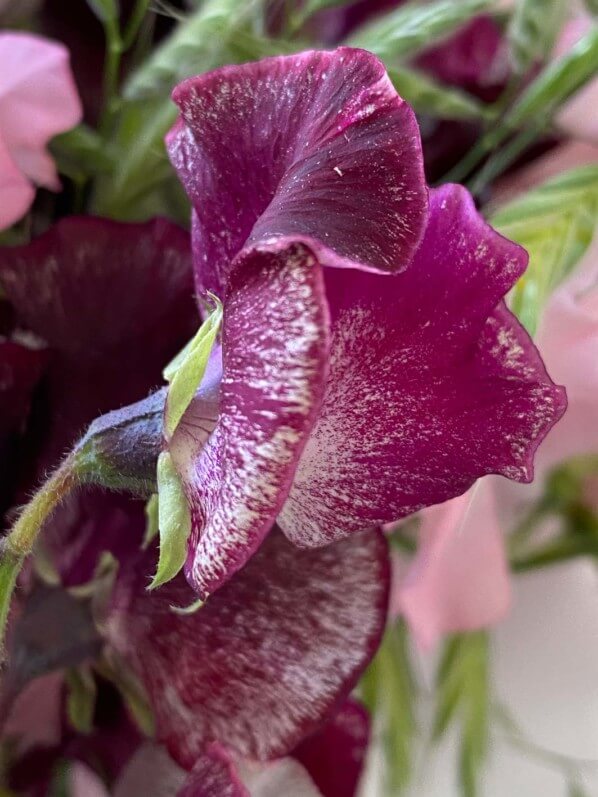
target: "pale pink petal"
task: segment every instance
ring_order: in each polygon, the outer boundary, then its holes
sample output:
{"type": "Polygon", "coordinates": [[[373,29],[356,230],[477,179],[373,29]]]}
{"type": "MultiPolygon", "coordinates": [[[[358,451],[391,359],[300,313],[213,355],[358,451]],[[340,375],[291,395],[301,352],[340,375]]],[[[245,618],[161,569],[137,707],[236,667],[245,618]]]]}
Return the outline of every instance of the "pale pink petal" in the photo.
{"type": "Polygon", "coordinates": [[[422,513],[422,523],[419,549],[406,578],[399,586],[398,602],[421,648],[429,648],[445,633],[474,630],[492,625],[504,617],[510,607],[510,585],[502,530],[496,517],[491,484],[486,478],[464,495],[422,513]]]}
{"type": "Polygon", "coordinates": [[[32,185],[21,173],[12,159],[0,133],[0,231],[7,228],[24,216],[32,203],[35,193],[32,185]]]}
{"type": "Polygon", "coordinates": [[[554,293],[544,313],[538,332],[537,339],[548,369],[556,380],[564,384],[568,394],[569,408],[561,423],[548,434],[538,456],[538,468],[545,469],[571,456],[598,451],[598,286],[598,235],[570,278],[554,293]]]}
{"type": "Polygon", "coordinates": [[[45,151],[46,145],[52,137],[73,127],[82,119],[82,109],[70,67],[68,50],[62,45],[28,33],[9,32],[0,34],[0,63],[2,67],[0,74],[0,133],[15,163],[21,171],[36,183],[55,190],[60,186],[53,163],[45,151]]]}
{"type": "Polygon", "coordinates": [[[316,786],[306,770],[299,762],[289,756],[269,764],[252,766],[248,764],[239,767],[240,773],[251,797],[280,797],[284,795],[291,797],[322,797],[321,793],[316,786]]]}
{"type": "Polygon", "coordinates": [[[70,786],[69,797],[109,797],[109,792],[101,779],[89,767],[84,764],[79,762],[75,762],[71,766],[69,774],[70,786]]]}

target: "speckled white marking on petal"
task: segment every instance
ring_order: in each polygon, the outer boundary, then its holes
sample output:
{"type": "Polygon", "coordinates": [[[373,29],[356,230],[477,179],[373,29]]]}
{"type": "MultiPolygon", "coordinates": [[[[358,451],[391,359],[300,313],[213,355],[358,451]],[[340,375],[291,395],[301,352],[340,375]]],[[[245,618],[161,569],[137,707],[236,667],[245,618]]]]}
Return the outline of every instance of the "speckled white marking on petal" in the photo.
{"type": "Polygon", "coordinates": [[[189,605],[194,595],[181,575],[149,596],[146,591],[147,575],[156,566],[153,550],[122,572],[115,593],[112,613],[106,627],[109,640],[132,665],[146,687],[156,715],[158,737],[182,766],[190,768],[209,741],[221,741],[242,756],[264,760],[289,753],[306,735],[316,730],[347,696],[377,648],[385,622],[389,579],[386,540],[377,532],[367,532],[314,552],[295,549],[276,528],[248,564],[206,602],[198,612],[183,617],[172,614],[171,605],[189,605]]]}
{"type": "Polygon", "coordinates": [[[186,572],[191,584],[203,598],[225,581],[246,561],[272,526],[289,490],[297,461],[321,403],[326,378],[329,346],[328,318],[319,263],[305,246],[296,244],[282,251],[255,251],[246,255],[232,276],[223,325],[223,374],[220,390],[220,412],[216,426],[204,447],[204,437],[188,448],[183,464],[176,458],[192,510],[193,525],[186,572]]]}

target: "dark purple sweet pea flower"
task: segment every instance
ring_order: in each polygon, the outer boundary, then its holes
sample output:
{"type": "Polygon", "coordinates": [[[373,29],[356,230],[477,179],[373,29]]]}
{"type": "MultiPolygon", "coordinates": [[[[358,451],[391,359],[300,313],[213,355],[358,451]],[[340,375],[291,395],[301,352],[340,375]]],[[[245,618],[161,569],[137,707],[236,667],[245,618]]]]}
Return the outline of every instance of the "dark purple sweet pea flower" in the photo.
{"type": "Polygon", "coordinates": [[[155,554],[152,549],[122,569],[105,626],[108,643],[129,663],[145,687],[155,715],[157,738],[183,768],[190,770],[213,742],[225,745],[236,757],[263,762],[289,753],[308,735],[316,731],[340,707],[376,650],[383,630],[386,614],[389,574],[386,542],[380,532],[368,531],[332,546],[313,551],[299,551],[275,528],[252,560],[196,613],[180,616],[171,607],[187,607],[197,598],[181,575],[149,596],[145,587],[155,567],[155,554]]]}
{"type": "MultiPolygon", "coordinates": [[[[190,337],[199,323],[194,301],[189,236],[183,229],[161,218],[142,224],[127,224],[91,217],[68,217],[26,246],[0,249],[0,280],[14,309],[17,324],[46,342],[49,362],[25,445],[29,459],[27,472],[20,474],[21,499],[57,464],[88,423],[100,413],[112,410],[141,398],[162,382],[161,370],[190,337]]],[[[142,504],[126,501],[122,496],[108,495],[93,487],[68,498],[52,517],[41,540],[68,586],[90,579],[101,550],[111,550],[118,555],[129,545],[138,545],[145,523],[142,504]]]]}
{"type": "Polygon", "coordinates": [[[513,316],[498,304],[526,267],[527,254],[485,225],[464,189],[450,185],[434,193],[424,240],[414,249],[419,234],[404,237],[426,218],[420,154],[412,116],[389,86],[378,61],[365,52],[343,48],[331,53],[309,53],[223,69],[185,82],[174,92],[183,116],[169,137],[170,153],[194,204],[195,273],[198,285],[218,292],[225,304],[220,385],[216,363],[170,445],[192,509],[193,524],[186,570],[190,582],[203,599],[247,562],[275,521],[298,546],[313,547],[386,522],[462,493],[480,476],[494,472],[519,480],[531,480],[531,459],[537,444],[565,410],[564,393],[550,381],[532,344],[513,316]]]}

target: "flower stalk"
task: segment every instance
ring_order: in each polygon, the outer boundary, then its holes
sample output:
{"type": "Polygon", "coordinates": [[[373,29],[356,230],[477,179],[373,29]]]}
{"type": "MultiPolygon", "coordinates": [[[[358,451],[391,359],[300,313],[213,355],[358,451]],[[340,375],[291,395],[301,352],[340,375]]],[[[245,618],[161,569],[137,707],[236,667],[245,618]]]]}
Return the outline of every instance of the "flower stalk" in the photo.
{"type": "Polygon", "coordinates": [[[69,456],[48,480],[24,508],[9,534],[2,541],[2,549],[0,553],[0,664],[4,654],[3,643],[12,597],[20,571],[27,557],[31,552],[44,521],[48,519],[59,504],[75,487],[79,480],[79,471],[77,457],[69,456]]]}

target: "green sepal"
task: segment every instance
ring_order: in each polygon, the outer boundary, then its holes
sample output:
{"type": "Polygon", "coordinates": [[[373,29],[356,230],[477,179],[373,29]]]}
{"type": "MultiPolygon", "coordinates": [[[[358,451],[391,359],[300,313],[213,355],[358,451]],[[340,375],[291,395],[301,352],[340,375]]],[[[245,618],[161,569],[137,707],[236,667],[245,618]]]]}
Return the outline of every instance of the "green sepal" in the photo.
{"type": "Polygon", "coordinates": [[[195,614],[199,610],[205,605],[205,600],[199,599],[186,606],[179,606],[171,605],[170,609],[176,614],[184,616],[195,614]]]}
{"type": "Polygon", "coordinates": [[[202,325],[195,336],[162,372],[166,381],[170,383],[165,410],[165,433],[168,440],[172,436],[202,381],[208,362],[210,354],[221,324],[223,312],[222,304],[218,298],[212,295],[215,306],[214,310],[202,325]]]}
{"type": "Polygon", "coordinates": [[[158,495],[158,511],[160,546],[157,571],[148,589],[153,590],[174,578],[183,567],[187,554],[187,543],[191,530],[191,515],[181,481],[169,452],[165,451],[159,455],[157,469],[158,495]]]}
{"type": "Polygon", "coordinates": [[[84,666],[77,668],[72,668],[67,672],[66,679],[68,689],[66,702],[67,716],[72,727],[81,734],[90,734],[93,728],[93,720],[95,709],[97,693],[96,681],[90,669],[84,666]]]}
{"type": "Polygon", "coordinates": [[[142,546],[144,549],[148,547],[152,541],[159,533],[159,503],[158,494],[153,494],[146,503],[145,507],[146,525],[142,546]]]}

